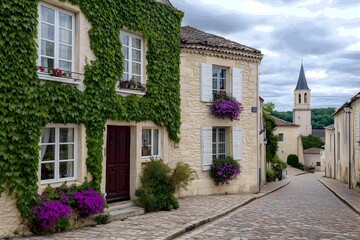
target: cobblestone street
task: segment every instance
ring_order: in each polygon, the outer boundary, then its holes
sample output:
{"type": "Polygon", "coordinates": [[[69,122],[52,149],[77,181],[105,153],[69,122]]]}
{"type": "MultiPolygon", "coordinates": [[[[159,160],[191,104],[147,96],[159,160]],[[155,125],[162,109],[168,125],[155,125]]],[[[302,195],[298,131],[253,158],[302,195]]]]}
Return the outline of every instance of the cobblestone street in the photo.
{"type": "Polygon", "coordinates": [[[291,184],[265,197],[255,201],[245,206],[225,217],[201,227],[178,238],[179,239],[360,239],[360,216],[343,203],[319,182],[316,180],[321,176],[317,174],[307,174],[293,177],[291,184]]]}

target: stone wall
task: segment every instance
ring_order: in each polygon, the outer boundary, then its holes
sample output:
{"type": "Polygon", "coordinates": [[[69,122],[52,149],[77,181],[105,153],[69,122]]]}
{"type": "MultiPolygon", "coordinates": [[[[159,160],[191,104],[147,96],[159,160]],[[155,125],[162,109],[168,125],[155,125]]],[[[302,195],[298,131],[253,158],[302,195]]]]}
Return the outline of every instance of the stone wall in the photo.
{"type": "Polygon", "coordinates": [[[17,208],[16,199],[13,194],[9,195],[7,191],[6,191],[1,194],[0,199],[0,239],[4,237],[12,236],[25,233],[27,229],[23,223],[22,225],[22,221],[20,213],[17,208]]]}
{"type": "Polygon", "coordinates": [[[335,178],[335,174],[334,174],[336,171],[334,164],[335,144],[334,146],[335,130],[332,128],[326,128],[325,131],[325,169],[326,177],[335,178]]]}
{"type": "Polygon", "coordinates": [[[277,126],[275,130],[274,129],[274,134],[277,135],[280,133],[284,133],[284,137],[283,141],[279,141],[278,143],[278,147],[277,154],[280,158],[282,160],[286,162],[287,162],[287,158],[290,154],[294,154],[298,156],[298,151],[299,131],[299,127],[287,126],[277,126]]]}
{"type": "Polygon", "coordinates": [[[227,193],[249,192],[254,193],[258,191],[257,179],[258,175],[258,140],[257,113],[252,113],[250,108],[258,106],[258,63],[245,60],[236,60],[223,57],[212,57],[209,52],[196,53],[186,52],[183,48],[181,55],[181,107],[182,111],[181,140],[179,144],[171,142],[169,146],[169,161],[174,163],[180,161],[186,162],[197,171],[199,178],[193,182],[187,191],[182,191],[179,196],[192,195],[201,195],[227,193]],[[201,128],[204,126],[216,126],[231,127],[237,125],[242,127],[242,148],[241,173],[237,180],[232,181],[230,185],[222,186],[215,186],[209,175],[209,171],[202,171],[201,138],[201,128]],[[244,109],[240,116],[240,120],[236,121],[224,120],[213,117],[210,113],[210,103],[205,103],[200,101],[200,71],[202,63],[217,65],[231,68],[238,67],[242,68],[243,80],[242,102],[244,109]]]}

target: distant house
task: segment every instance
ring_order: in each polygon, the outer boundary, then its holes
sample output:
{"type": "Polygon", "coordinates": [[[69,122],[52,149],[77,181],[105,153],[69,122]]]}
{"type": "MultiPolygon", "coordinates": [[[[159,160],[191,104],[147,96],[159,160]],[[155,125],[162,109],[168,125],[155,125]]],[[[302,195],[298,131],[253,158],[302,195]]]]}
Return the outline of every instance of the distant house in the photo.
{"type": "Polygon", "coordinates": [[[343,105],[333,114],[334,118],[334,125],[326,127],[326,139],[325,148],[326,152],[325,156],[326,168],[326,176],[334,178],[343,182],[348,183],[350,188],[355,188],[356,184],[360,181],[360,110],[360,92],[359,92],[343,105]]]}
{"type": "Polygon", "coordinates": [[[260,184],[264,182],[265,176],[262,168],[265,164],[260,162],[264,157],[259,155],[260,144],[264,138],[260,135],[259,86],[259,65],[263,56],[259,50],[240,44],[216,35],[204,32],[189,26],[181,28],[181,111],[182,116],[181,135],[181,142],[176,146],[169,148],[169,160],[176,162],[181,160],[190,164],[197,172],[199,178],[191,183],[187,191],[182,191],[181,196],[226,193],[255,193],[259,191],[260,184]],[[216,186],[210,177],[209,170],[214,159],[223,158],[230,155],[241,164],[241,172],[237,180],[232,181],[230,185],[216,186]],[[236,98],[243,105],[243,110],[240,115],[240,119],[232,121],[215,117],[210,112],[213,96],[216,92],[221,92],[236,98]]]}
{"type": "Polygon", "coordinates": [[[303,153],[303,149],[300,134],[300,126],[296,124],[277,118],[273,116],[275,120],[276,127],[274,130],[274,134],[278,136],[278,147],[277,154],[283,161],[287,162],[287,158],[290,154],[294,154],[298,156],[299,158],[299,162],[304,163],[303,153]]]}
{"type": "Polygon", "coordinates": [[[315,169],[315,171],[323,171],[325,170],[324,165],[324,160],[323,158],[324,154],[324,150],[321,148],[310,148],[303,151],[304,155],[304,165],[315,169]]]}

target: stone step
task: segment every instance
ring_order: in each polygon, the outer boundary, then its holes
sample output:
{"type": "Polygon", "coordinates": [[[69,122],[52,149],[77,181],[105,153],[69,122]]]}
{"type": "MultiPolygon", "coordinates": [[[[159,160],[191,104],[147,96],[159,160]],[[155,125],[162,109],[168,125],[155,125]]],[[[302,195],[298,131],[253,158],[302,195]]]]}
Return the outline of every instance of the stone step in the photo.
{"type": "Polygon", "coordinates": [[[109,212],[123,209],[128,208],[135,206],[135,203],[133,201],[129,200],[130,201],[124,201],[112,203],[108,204],[109,208],[108,207],[107,212],[109,212]]]}
{"type": "Polygon", "coordinates": [[[108,211],[110,215],[110,221],[117,221],[125,219],[125,218],[134,216],[141,215],[145,213],[145,211],[143,208],[136,206],[130,206],[132,207],[124,208],[124,209],[108,211]]]}

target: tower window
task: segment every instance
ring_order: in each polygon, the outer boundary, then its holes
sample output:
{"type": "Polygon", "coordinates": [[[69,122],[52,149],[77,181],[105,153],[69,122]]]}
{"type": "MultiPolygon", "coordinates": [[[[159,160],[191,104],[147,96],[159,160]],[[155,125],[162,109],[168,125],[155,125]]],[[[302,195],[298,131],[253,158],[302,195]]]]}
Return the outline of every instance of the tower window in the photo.
{"type": "Polygon", "coordinates": [[[307,103],[307,93],[305,93],[304,96],[304,103],[307,103]]]}
{"type": "Polygon", "coordinates": [[[299,104],[301,104],[301,94],[299,94],[299,104]]]}

